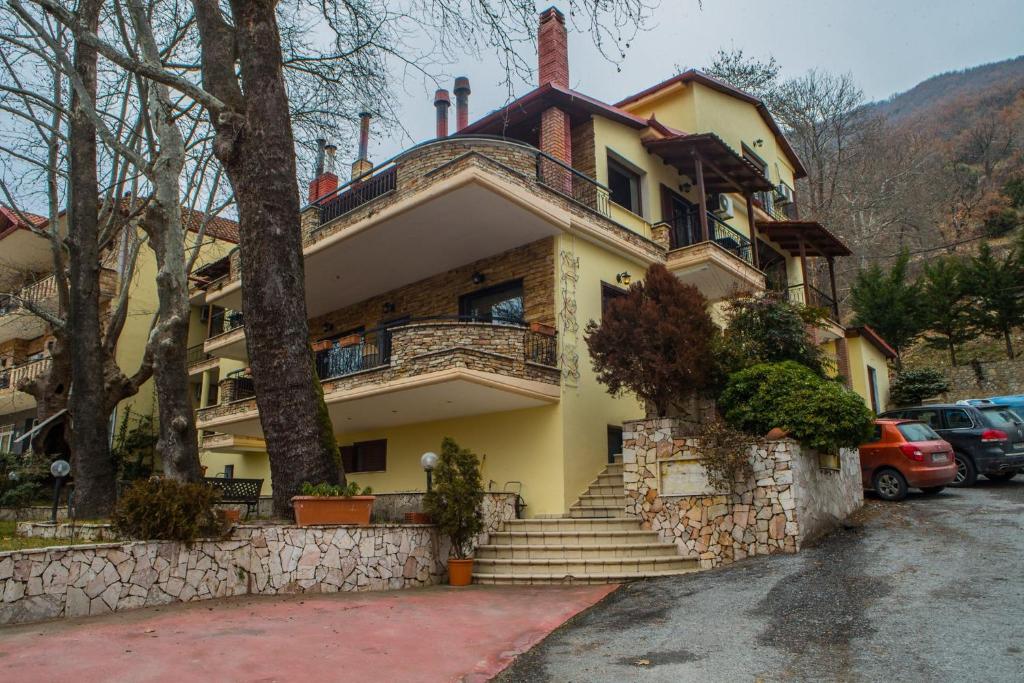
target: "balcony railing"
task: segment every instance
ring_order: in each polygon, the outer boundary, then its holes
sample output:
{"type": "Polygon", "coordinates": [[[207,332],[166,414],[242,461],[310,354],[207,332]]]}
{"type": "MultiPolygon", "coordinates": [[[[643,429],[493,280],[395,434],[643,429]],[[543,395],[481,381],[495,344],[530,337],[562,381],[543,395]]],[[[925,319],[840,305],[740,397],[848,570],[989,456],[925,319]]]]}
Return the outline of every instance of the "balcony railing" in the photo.
{"type": "MultiPolygon", "coordinates": [[[[708,241],[716,244],[748,263],[753,264],[752,244],[748,238],[731,227],[712,213],[708,211],[708,241]]],[[[669,223],[670,229],[670,248],[675,249],[702,243],[701,227],[697,215],[678,218],[669,223]]]]}
{"type": "Polygon", "coordinates": [[[795,203],[790,202],[782,203],[778,200],[777,191],[770,191],[754,193],[753,198],[754,203],[775,220],[782,221],[797,220],[797,212],[795,203]]]}
{"type": "Polygon", "coordinates": [[[210,327],[209,338],[226,333],[243,326],[244,321],[242,312],[228,309],[221,309],[214,312],[212,316],[210,327]]]}
{"type": "Polygon", "coordinates": [[[210,354],[205,352],[203,343],[187,348],[187,365],[190,367],[204,362],[214,357],[210,354]]]}
{"type": "Polygon", "coordinates": [[[825,309],[829,315],[837,316],[838,312],[835,300],[825,292],[812,285],[808,284],[805,289],[805,284],[790,285],[787,289],[787,297],[791,302],[814,308],[825,309]]]}
{"type": "Polygon", "coordinates": [[[610,193],[609,189],[595,180],[557,159],[542,152],[537,152],[537,179],[539,183],[607,217],[611,217],[609,202],[610,193]]]}
{"type": "Polygon", "coordinates": [[[364,176],[350,182],[338,189],[335,195],[321,203],[320,218],[320,224],[322,225],[350,212],[371,201],[395,190],[397,186],[397,165],[393,163],[373,170],[369,176],[364,176]]]}
{"type": "Polygon", "coordinates": [[[38,305],[51,298],[56,296],[56,276],[50,275],[20,289],[16,296],[6,297],[0,304],[0,316],[15,312],[22,307],[22,301],[38,305]]]}
{"type": "Polygon", "coordinates": [[[49,358],[42,358],[19,365],[0,372],[0,390],[16,389],[18,385],[22,380],[29,379],[39,376],[48,371],[51,361],[49,358]]]}

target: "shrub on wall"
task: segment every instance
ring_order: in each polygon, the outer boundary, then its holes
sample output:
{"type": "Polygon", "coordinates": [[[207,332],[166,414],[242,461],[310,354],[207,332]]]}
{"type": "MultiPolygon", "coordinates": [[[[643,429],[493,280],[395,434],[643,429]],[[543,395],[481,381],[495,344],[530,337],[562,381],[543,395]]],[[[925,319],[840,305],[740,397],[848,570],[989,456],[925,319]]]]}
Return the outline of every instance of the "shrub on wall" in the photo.
{"type": "Polygon", "coordinates": [[[451,540],[453,555],[459,559],[466,559],[472,551],[475,538],[484,528],[480,509],[485,493],[482,487],[478,457],[469,450],[460,448],[453,439],[447,437],[443,439],[441,451],[433,473],[433,487],[424,498],[424,508],[441,532],[451,540]]]}
{"type": "Polygon", "coordinates": [[[587,325],[585,338],[598,381],[607,386],[610,393],[616,396],[631,392],[652,407],[658,416],[665,416],[674,407],[682,408],[694,396],[710,388],[714,378],[712,344],[717,330],[707,310],[707,301],[697,288],[682,283],[663,266],[654,264],[648,271],[644,281],[634,283],[625,295],[609,301],[599,324],[593,320],[587,325]]]}
{"type": "Polygon", "coordinates": [[[188,542],[198,539],[223,536],[228,527],[224,514],[214,508],[220,497],[220,493],[210,486],[202,483],[187,483],[169,479],[136,480],[122,495],[117,504],[112,521],[117,532],[124,537],[142,540],[166,540],[188,542]]]}
{"type": "Polygon", "coordinates": [[[750,434],[761,436],[777,426],[808,447],[831,453],[840,448],[857,446],[868,438],[872,431],[873,416],[859,396],[836,381],[820,377],[808,368],[794,362],[759,364],[731,375],[718,403],[727,422],[732,426],[750,434]]]}
{"type": "Polygon", "coordinates": [[[924,400],[945,392],[949,389],[949,383],[945,376],[940,371],[930,368],[921,368],[919,369],[905,369],[900,372],[893,381],[890,388],[890,400],[898,406],[916,405],[924,400]]]}
{"type": "Polygon", "coordinates": [[[748,479],[754,474],[750,454],[751,442],[749,436],[731,427],[722,420],[717,417],[702,424],[700,435],[701,447],[700,463],[704,466],[709,484],[717,491],[732,491],[737,483],[748,479]]]}
{"type": "Polygon", "coordinates": [[[824,318],[819,309],[794,305],[779,295],[771,293],[759,296],[735,296],[728,301],[725,310],[726,325],[715,355],[725,375],[761,363],[794,361],[802,364],[824,376],[823,352],[807,332],[807,325],[818,326],[824,318]]]}

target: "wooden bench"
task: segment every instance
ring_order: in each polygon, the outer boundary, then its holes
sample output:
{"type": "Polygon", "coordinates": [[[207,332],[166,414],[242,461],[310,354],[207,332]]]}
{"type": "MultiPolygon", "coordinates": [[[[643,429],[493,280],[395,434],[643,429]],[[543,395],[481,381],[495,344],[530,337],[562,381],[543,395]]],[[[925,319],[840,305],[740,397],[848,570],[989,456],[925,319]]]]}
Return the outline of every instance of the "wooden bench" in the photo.
{"type": "Polygon", "coordinates": [[[220,503],[226,503],[245,504],[247,508],[246,513],[247,519],[254,509],[258,512],[258,507],[263,479],[223,478],[214,478],[206,477],[203,481],[221,492],[220,503]]]}

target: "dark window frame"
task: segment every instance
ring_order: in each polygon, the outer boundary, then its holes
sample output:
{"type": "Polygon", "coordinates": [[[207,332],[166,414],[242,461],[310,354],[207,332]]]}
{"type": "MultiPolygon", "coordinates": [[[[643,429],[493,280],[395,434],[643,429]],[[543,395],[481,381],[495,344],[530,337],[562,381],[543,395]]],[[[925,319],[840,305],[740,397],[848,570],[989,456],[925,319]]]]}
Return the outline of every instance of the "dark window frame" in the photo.
{"type": "Polygon", "coordinates": [[[518,290],[519,296],[523,303],[523,320],[515,321],[501,319],[497,322],[506,324],[518,322],[525,325],[525,313],[526,293],[523,278],[517,278],[466,293],[459,297],[458,306],[460,318],[476,320],[480,322],[494,322],[494,318],[490,315],[484,316],[476,316],[472,314],[472,304],[474,300],[508,291],[510,292],[518,290]]]}
{"type": "Polygon", "coordinates": [[[602,281],[601,284],[601,311],[603,316],[607,310],[607,306],[610,301],[624,297],[627,293],[627,289],[602,281]]]}
{"type": "Polygon", "coordinates": [[[616,174],[623,176],[632,183],[635,184],[635,207],[628,204],[624,204],[616,200],[613,191],[609,197],[610,201],[633,213],[638,216],[643,216],[643,199],[642,174],[632,169],[625,163],[609,153],[607,157],[607,164],[608,186],[611,190],[613,186],[612,177],[613,170],[616,174]]]}
{"type": "Polygon", "coordinates": [[[355,473],[378,473],[387,471],[387,438],[362,441],[340,447],[343,466],[346,474],[355,473]],[[381,451],[377,453],[372,450],[379,447],[381,451]],[[379,455],[379,466],[376,459],[379,455]]]}

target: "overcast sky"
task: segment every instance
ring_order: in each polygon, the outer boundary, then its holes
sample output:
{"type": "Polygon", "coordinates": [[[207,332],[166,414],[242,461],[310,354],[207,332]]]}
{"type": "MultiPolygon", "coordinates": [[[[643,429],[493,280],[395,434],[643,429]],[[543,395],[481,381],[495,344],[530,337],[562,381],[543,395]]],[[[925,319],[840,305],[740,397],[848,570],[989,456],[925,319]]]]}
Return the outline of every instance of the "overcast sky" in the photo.
{"type": "MultiPolygon", "coordinates": [[[[674,66],[706,66],[719,47],[742,47],[747,53],[763,58],[773,55],[783,68],[783,76],[796,76],[811,68],[852,73],[871,101],[908,89],[931,75],[1013,57],[1024,52],[1024,0],[704,0],[702,10],[696,0],[665,0],[655,12],[652,28],[633,43],[619,72],[599,55],[588,34],[570,34],[570,76],[572,88],[611,103],[672,75],[674,66]]],[[[463,59],[451,75],[467,75],[472,82],[471,120],[505,104],[509,93],[499,85],[499,64],[485,55],[480,59],[463,59]]],[[[416,142],[433,137],[432,84],[408,83],[400,102],[403,122],[416,142]]],[[[411,144],[396,134],[389,139],[374,138],[370,154],[379,162],[411,144]]],[[[516,95],[526,93],[534,84],[520,83],[516,95]]],[[[352,150],[340,150],[340,158],[350,160],[352,150]]]]}

